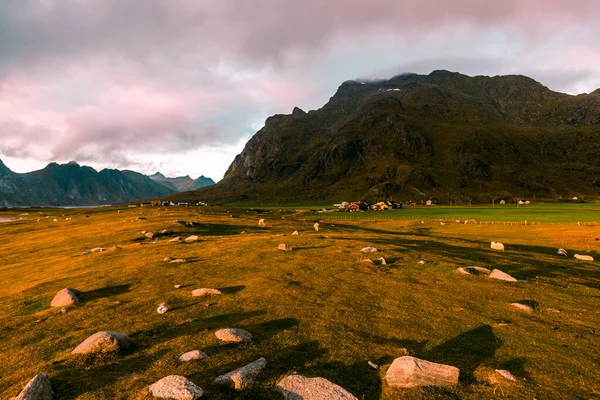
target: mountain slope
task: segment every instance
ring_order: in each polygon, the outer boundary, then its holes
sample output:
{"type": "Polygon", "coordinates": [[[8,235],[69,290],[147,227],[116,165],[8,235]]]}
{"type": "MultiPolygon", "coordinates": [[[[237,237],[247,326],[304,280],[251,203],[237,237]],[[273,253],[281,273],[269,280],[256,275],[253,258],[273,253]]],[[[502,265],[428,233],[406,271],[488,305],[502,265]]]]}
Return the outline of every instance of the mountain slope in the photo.
{"type": "Polygon", "coordinates": [[[323,200],[374,199],[392,196],[399,199],[429,199],[487,202],[494,198],[528,197],[569,197],[575,195],[600,196],[600,89],[591,94],[575,96],[554,92],[526,76],[471,77],[447,71],[435,71],[429,75],[406,74],[375,82],[348,81],[342,84],[335,95],[321,109],[306,113],[296,107],[291,115],[276,115],[268,118],[263,128],[258,131],[232,163],[223,180],[213,186],[195,191],[189,198],[214,201],[237,200],[323,200]]]}
{"type": "Polygon", "coordinates": [[[36,205],[53,206],[79,206],[112,204],[132,201],[171,194],[176,192],[153,181],[144,175],[131,171],[122,171],[105,169],[99,172],[87,166],[81,166],[74,162],[61,165],[53,163],[41,170],[22,174],[18,174],[11,171],[0,161],[0,206],[32,206],[36,205]]]}
{"type": "Polygon", "coordinates": [[[182,192],[194,190],[207,186],[215,184],[215,182],[210,178],[204,177],[203,175],[196,179],[197,180],[191,179],[189,175],[181,177],[172,178],[168,178],[159,172],[157,172],[154,174],[149,176],[150,179],[172,189],[173,190],[178,192],[182,192]]]}

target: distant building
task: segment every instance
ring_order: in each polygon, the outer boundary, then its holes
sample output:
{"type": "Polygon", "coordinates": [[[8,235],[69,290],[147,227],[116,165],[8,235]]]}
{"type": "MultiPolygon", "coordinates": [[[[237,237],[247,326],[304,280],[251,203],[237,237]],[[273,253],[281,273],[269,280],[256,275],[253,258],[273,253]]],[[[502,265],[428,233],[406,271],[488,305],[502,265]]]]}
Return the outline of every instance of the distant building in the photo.
{"type": "Polygon", "coordinates": [[[505,200],[500,200],[500,204],[502,205],[506,204],[505,200]]]}
{"type": "Polygon", "coordinates": [[[431,200],[427,200],[426,203],[427,206],[431,206],[432,205],[432,201],[431,200]]]}

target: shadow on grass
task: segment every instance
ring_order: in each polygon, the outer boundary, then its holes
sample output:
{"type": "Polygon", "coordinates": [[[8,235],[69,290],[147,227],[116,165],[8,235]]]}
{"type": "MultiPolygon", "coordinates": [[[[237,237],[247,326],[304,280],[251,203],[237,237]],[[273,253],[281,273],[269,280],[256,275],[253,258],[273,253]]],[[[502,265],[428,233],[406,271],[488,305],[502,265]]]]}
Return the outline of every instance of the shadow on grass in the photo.
{"type": "Polygon", "coordinates": [[[130,290],[131,284],[125,284],[123,285],[109,286],[85,292],[79,292],[79,299],[81,303],[83,303],[101,298],[105,298],[126,293],[130,290]]]}
{"type": "Polygon", "coordinates": [[[236,286],[232,286],[220,288],[218,288],[218,290],[225,294],[231,294],[239,292],[247,287],[244,285],[238,285],[236,286]]]}
{"type": "Polygon", "coordinates": [[[524,367],[527,362],[527,358],[514,358],[507,361],[502,364],[500,369],[504,369],[510,371],[513,375],[517,377],[526,379],[529,384],[535,384],[535,381],[531,377],[528,372],[526,372],[524,367]]]}

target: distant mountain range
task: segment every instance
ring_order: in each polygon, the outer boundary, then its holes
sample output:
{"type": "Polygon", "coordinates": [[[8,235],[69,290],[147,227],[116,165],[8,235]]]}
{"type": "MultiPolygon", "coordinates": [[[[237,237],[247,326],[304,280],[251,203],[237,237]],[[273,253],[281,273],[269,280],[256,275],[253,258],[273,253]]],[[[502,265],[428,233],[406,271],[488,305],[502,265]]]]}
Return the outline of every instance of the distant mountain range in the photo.
{"type": "Polygon", "coordinates": [[[194,190],[207,186],[215,184],[215,182],[210,178],[204,177],[203,175],[195,180],[187,176],[172,178],[168,178],[159,172],[157,172],[154,174],[149,176],[150,179],[163,185],[177,192],[182,192],[194,190]]]}
{"type": "Polygon", "coordinates": [[[290,115],[275,115],[268,118],[264,127],[255,134],[232,163],[224,178],[217,184],[194,192],[173,196],[181,200],[225,201],[372,200],[392,198],[399,200],[420,200],[435,199],[446,202],[490,202],[494,199],[600,197],[600,91],[575,96],[552,91],[533,79],[520,75],[470,77],[459,73],[440,70],[427,75],[405,74],[386,80],[344,82],[327,104],[321,108],[307,113],[296,107],[290,115]]]}
{"type": "Polygon", "coordinates": [[[169,195],[180,191],[196,189],[203,181],[209,184],[214,183],[210,178],[201,177],[196,181],[188,177],[180,178],[167,178],[160,174],[161,179],[156,180],[157,174],[150,177],[133,171],[125,170],[104,169],[99,172],[88,166],[81,166],[75,162],[63,164],[52,163],[40,170],[21,174],[13,172],[0,161],[0,206],[85,206],[115,204],[169,195]]]}

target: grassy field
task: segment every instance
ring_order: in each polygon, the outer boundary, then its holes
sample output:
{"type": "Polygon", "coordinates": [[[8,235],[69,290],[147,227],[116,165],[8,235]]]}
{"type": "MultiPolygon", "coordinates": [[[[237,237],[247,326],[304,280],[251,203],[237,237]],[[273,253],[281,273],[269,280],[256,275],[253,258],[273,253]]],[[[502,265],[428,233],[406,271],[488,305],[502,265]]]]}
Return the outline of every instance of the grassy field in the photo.
{"type": "Polygon", "coordinates": [[[245,208],[157,208],[73,210],[37,210],[0,212],[0,218],[21,217],[19,221],[0,224],[0,297],[4,306],[0,319],[0,398],[11,398],[37,373],[48,371],[57,399],[151,399],[146,386],[169,374],[184,375],[203,388],[207,399],[281,399],[274,385],[289,373],[324,377],[353,393],[359,399],[479,399],[488,398],[587,399],[600,397],[599,361],[600,308],[599,225],[577,225],[575,221],[593,221],[595,208],[550,205],[546,208],[416,208],[397,212],[399,217],[414,217],[422,220],[337,220],[333,214],[320,214],[320,232],[313,231],[313,216],[274,211],[267,214],[248,213],[245,208]],[[392,389],[382,379],[393,359],[407,353],[428,360],[460,367],[460,384],[450,388],[392,389]],[[135,347],[125,354],[93,358],[73,357],[69,352],[90,335],[102,329],[128,333],[135,347]],[[269,363],[252,389],[240,395],[211,384],[215,377],[255,360],[264,356],[269,363]],[[524,282],[510,283],[456,273],[456,267],[471,265],[501,269],[524,282]],[[434,219],[492,218],[499,214],[498,220],[555,221],[552,225],[442,224],[434,219]],[[254,343],[244,345],[220,344],[213,331],[228,327],[243,328],[254,334],[254,343]],[[66,286],[82,291],[80,302],[62,314],[48,305],[56,292],[66,286]],[[369,257],[359,251],[367,245],[379,249],[371,258],[385,257],[389,265],[377,267],[360,261],[369,257]],[[202,287],[220,288],[224,295],[207,299],[192,298],[190,290],[202,287]],[[194,348],[206,352],[209,358],[178,365],[179,355],[194,348]],[[170,227],[175,234],[152,241],[144,238],[140,231],[158,231],[170,227]],[[168,238],[198,234],[201,241],[189,244],[168,243],[168,238]],[[509,306],[514,301],[528,301],[537,308],[531,315],[509,306]],[[509,383],[493,371],[507,368],[518,380],[509,383]],[[595,262],[581,262],[572,258],[573,253],[593,255],[595,262]],[[186,264],[169,264],[162,261],[166,256],[186,258],[186,264]],[[506,251],[500,252],[488,248],[491,240],[505,243],[506,251]],[[174,220],[200,221],[200,226],[187,229],[174,220]],[[171,311],[159,316],[155,307],[166,301],[171,311]],[[108,251],[83,255],[85,249],[104,246],[108,251]],[[280,242],[293,246],[291,253],[276,250],[280,242]],[[567,258],[555,255],[559,246],[570,251],[567,258]],[[369,360],[381,365],[377,371],[366,365],[369,360]],[[266,228],[258,227],[258,218],[266,218],[266,228]]]}

